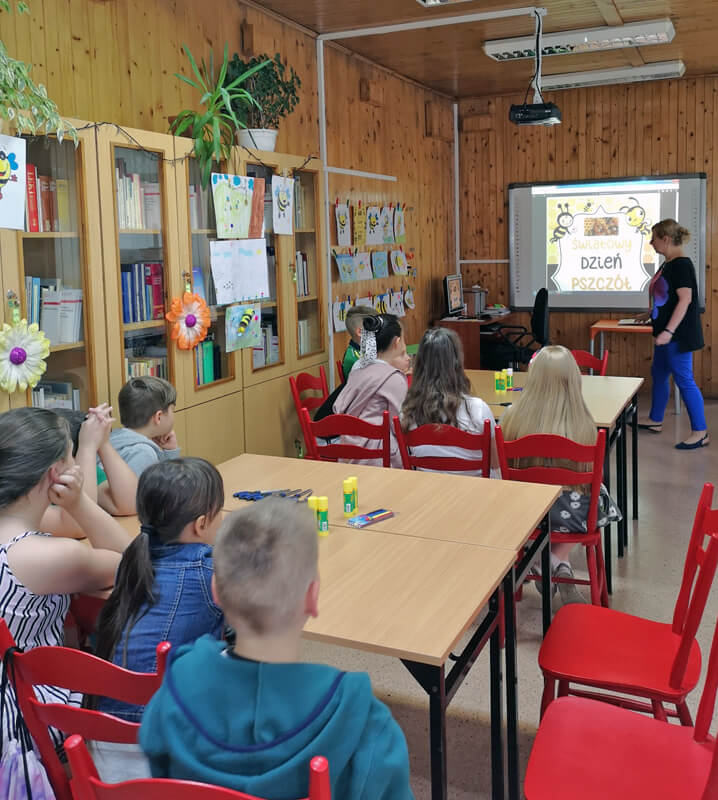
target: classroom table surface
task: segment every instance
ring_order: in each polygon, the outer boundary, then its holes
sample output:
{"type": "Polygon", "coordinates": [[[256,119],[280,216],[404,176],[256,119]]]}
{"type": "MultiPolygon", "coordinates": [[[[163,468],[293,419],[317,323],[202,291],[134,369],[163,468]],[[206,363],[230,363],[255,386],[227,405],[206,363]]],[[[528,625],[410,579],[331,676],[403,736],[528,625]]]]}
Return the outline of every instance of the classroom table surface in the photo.
{"type": "Polygon", "coordinates": [[[385,507],[395,515],[371,526],[371,530],[405,535],[422,538],[505,549],[517,554],[560,494],[560,487],[486,479],[458,474],[435,473],[247,454],[243,454],[218,466],[225,488],[225,510],[234,510],[246,504],[232,496],[235,491],[248,490],[312,489],[314,494],[327,496],[329,500],[329,529],[349,527],[342,508],[343,480],[351,475],[358,478],[359,514],[385,507]]]}
{"type": "Polygon", "coordinates": [[[617,319],[603,319],[595,322],[590,326],[591,339],[594,339],[597,334],[609,332],[636,333],[653,333],[653,329],[651,324],[627,324],[621,325],[617,319]]]}
{"type": "MultiPolygon", "coordinates": [[[[584,399],[598,427],[611,429],[617,419],[643,384],[644,378],[637,377],[582,375],[582,388],[584,399]]],[[[519,393],[510,391],[499,393],[495,392],[494,372],[486,370],[467,370],[466,373],[471,383],[473,394],[488,403],[495,417],[499,420],[510,403],[518,399],[519,393]]],[[[514,372],[513,377],[514,386],[523,387],[527,377],[527,372],[514,372]]]]}

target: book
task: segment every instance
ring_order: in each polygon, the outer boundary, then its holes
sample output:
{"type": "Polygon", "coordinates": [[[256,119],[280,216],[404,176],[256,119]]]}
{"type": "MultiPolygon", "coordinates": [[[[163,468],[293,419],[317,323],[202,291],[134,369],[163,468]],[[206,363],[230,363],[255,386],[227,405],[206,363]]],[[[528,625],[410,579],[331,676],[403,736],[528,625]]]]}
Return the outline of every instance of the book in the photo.
{"type": "Polygon", "coordinates": [[[203,382],[205,384],[213,382],[215,380],[214,373],[213,341],[203,341],[200,345],[202,349],[202,360],[203,382]]]}
{"type": "Polygon", "coordinates": [[[58,231],[65,232],[70,231],[71,227],[69,197],[69,181],[66,179],[59,179],[55,179],[56,189],[57,215],[58,219],[58,231]]]}
{"type": "Polygon", "coordinates": [[[38,181],[40,188],[40,192],[38,210],[40,215],[42,230],[44,232],[49,232],[53,230],[53,223],[52,200],[50,186],[50,176],[38,175],[38,181]]]}
{"type": "Polygon", "coordinates": [[[161,195],[159,183],[145,183],[143,186],[143,218],[144,226],[148,229],[158,230],[162,228],[161,195]]]}
{"type": "Polygon", "coordinates": [[[61,305],[60,296],[60,292],[47,286],[47,288],[42,288],[41,294],[40,317],[40,328],[45,334],[50,341],[51,347],[60,343],[60,311],[61,305]]]}
{"type": "Polygon", "coordinates": [[[57,292],[60,301],[59,320],[59,343],[73,343],[79,341],[80,325],[82,305],[82,290],[65,288],[57,292]]]}
{"type": "Polygon", "coordinates": [[[151,319],[163,319],[165,311],[163,279],[163,264],[156,262],[145,265],[146,283],[149,279],[150,294],[148,307],[151,313],[151,319]]]}
{"type": "Polygon", "coordinates": [[[131,296],[131,278],[130,271],[124,268],[128,265],[121,265],[121,286],[123,323],[128,324],[134,321],[132,313],[131,296]]]}
{"type": "Polygon", "coordinates": [[[207,298],[206,293],[204,279],[204,274],[201,267],[192,267],[192,284],[194,292],[207,302],[207,298]]]}
{"type": "Polygon", "coordinates": [[[51,230],[54,232],[60,231],[57,200],[57,191],[56,180],[51,177],[49,181],[50,201],[51,218],[52,226],[51,230]]]}
{"type": "Polygon", "coordinates": [[[39,213],[37,193],[37,174],[35,166],[26,162],[26,230],[30,232],[39,232],[39,213]]]}

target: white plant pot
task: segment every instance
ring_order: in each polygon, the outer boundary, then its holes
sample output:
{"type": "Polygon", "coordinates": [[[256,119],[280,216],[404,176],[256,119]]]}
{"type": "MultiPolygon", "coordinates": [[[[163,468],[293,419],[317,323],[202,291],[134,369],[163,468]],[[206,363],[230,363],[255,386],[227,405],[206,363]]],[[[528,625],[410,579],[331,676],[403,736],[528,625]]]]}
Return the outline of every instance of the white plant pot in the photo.
{"type": "Polygon", "coordinates": [[[278,134],[278,130],[274,129],[240,129],[238,133],[238,138],[239,144],[248,148],[268,152],[274,152],[276,145],[276,141],[278,134]]]}

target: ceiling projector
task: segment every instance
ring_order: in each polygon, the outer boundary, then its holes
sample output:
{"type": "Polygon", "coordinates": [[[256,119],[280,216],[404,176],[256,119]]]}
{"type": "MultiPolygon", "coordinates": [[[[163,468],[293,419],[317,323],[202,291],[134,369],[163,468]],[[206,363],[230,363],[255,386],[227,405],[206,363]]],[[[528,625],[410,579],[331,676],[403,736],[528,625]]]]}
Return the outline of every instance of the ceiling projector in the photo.
{"type": "Polygon", "coordinates": [[[551,126],[561,123],[561,113],[558,107],[553,103],[536,103],[532,104],[527,104],[511,105],[509,112],[509,120],[516,125],[538,125],[551,126]]]}

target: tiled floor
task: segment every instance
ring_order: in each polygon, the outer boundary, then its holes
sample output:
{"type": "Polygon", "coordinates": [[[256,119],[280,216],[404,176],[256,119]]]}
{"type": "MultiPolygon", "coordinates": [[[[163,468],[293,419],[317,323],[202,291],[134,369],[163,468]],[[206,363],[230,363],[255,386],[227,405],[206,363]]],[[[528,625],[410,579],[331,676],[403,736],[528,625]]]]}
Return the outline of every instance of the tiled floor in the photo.
{"type": "MultiPolygon", "coordinates": [[[[688,538],[700,489],[705,481],[718,482],[718,401],[708,401],[705,406],[714,444],[699,451],[677,452],[672,445],[686,434],[689,427],[685,411],[681,416],[667,415],[663,434],[639,434],[640,521],[631,522],[628,556],[614,564],[612,607],[659,620],[669,620],[679,585],[688,538]]],[[[302,653],[307,660],[327,662],[347,670],[363,670],[369,672],[377,695],[388,703],[407,736],[411,761],[411,783],[417,800],[430,798],[428,742],[428,704],[425,695],[398,660],[305,641],[302,653]]],[[[488,647],[474,666],[449,708],[447,728],[449,799],[490,798],[489,741],[488,647]]],[[[530,586],[518,608],[519,703],[521,766],[524,771],[537,725],[542,682],[536,659],[540,643],[540,597],[530,586]]],[[[698,638],[703,651],[707,655],[718,610],[718,578],[709,599],[698,638]]],[[[703,682],[688,703],[694,712],[703,682]]],[[[574,565],[580,570],[585,568],[583,557],[578,551],[574,565]]]]}

